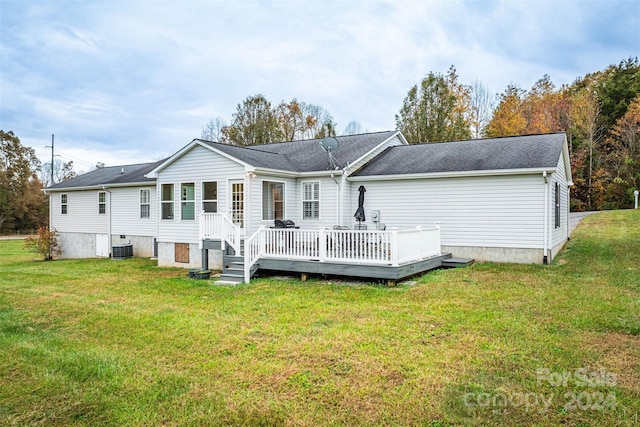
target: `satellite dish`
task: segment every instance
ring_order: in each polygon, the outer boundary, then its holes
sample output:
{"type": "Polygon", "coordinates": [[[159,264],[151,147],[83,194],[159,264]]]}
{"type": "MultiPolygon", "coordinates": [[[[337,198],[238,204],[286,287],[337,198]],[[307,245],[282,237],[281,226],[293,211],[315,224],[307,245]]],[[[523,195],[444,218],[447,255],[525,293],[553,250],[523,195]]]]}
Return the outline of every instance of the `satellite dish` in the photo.
{"type": "Polygon", "coordinates": [[[326,137],[320,141],[320,145],[323,149],[325,151],[329,153],[336,151],[339,147],[339,143],[337,139],[334,137],[326,137]]]}

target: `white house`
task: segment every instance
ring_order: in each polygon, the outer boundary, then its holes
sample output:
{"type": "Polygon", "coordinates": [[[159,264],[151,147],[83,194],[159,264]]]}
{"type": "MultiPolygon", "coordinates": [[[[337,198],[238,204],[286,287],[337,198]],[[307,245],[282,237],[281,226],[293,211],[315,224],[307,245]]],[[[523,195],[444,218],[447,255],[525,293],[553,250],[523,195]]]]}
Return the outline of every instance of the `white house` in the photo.
{"type": "MultiPolygon", "coordinates": [[[[239,147],[195,139],[165,161],[137,166],[135,178],[125,179],[123,173],[118,182],[110,181],[119,168],[105,168],[104,175],[97,171],[51,187],[52,225],[62,234],[66,256],[87,256],[86,247],[95,247],[99,256],[101,236],[108,235],[112,244],[131,240],[137,255],[146,256],[156,238],[158,265],[196,267],[209,263],[214,268],[229,267],[223,257],[229,245],[243,253],[241,241],[255,249],[260,269],[274,267],[273,259],[301,262],[306,258],[321,262],[334,260],[351,261],[350,255],[327,255],[327,248],[344,236],[323,231],[340,226],[354,230],[360,186],[366,187],[364,206],[368,234],[360,240],[374,243],[379,254],[385,246],[385,259],[359,259],[355,264],[399,264],[402,250],[410,251],[416,236],[403,238],[402,232],[422,227],[419,236],[427,236],[425,227],[438,224],[438,251],[488,261],[531,263],[549,263],[568,239],[569,188],[572,184],[566,137],[563,133],[416,145],[409,145],[399,130],[337,137],[339,147],[328,154],[317,139],[248,147],[239,147]],[[299,229],[292,231],[272,231],[275,219],[291,219],[299,229]],[[277,254],[264,252],[269,238],[286,242],[287,249],[277,254]],[[141,200],[149,189],[149,218],[141,218],[141,200]],[[66,198],[67,213],[61,205],[66,198]]],[[[283,267],[313,272],[317,264],[307,264],[283,267]]],[[[349,243],[364,232],[335,231],[347,235],[349,243]]]]}
{"type": "Polygon", "coordinates": [[[156,163],[140,164],[100,168],[72,179],[61,182],[44,190],[49,194],[50,206],[50,224],[60,235],[60,241],[63,251],[62,258],[110,257],[114,245],[131,244],[134,256],[145,257],[155,256],[155,239],[157,235],[158,209],[155,179],[146,178],[146,174],[155,167],[156,163]]]}

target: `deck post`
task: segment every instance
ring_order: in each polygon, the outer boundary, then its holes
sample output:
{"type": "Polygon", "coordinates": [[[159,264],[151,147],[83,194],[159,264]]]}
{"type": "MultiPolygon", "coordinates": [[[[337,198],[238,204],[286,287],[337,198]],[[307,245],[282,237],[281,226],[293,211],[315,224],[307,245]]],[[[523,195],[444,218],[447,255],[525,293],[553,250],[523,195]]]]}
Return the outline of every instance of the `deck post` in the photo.
{"type": "Polygon", "coordinates": [[[327,235],[326,230],[325,228],[321,228],[319,232],[319,237],[318,241],[319,247],[318,249],[319,253],[319,261],[323,263],[326,259],[327,255],[326,250],[327,252],[327,235]]]}
{"type": "Polygon", "coordinates": [[[204,248],[201,248],[201,268],[204,270],[208,270],[208,249],[204,248]]]}
{"type": "Polygon", "coordinates": [[[398,266],[398,230],[393,229],[395,230],[391,230],[391,264],[394,266],[398,266]]]}

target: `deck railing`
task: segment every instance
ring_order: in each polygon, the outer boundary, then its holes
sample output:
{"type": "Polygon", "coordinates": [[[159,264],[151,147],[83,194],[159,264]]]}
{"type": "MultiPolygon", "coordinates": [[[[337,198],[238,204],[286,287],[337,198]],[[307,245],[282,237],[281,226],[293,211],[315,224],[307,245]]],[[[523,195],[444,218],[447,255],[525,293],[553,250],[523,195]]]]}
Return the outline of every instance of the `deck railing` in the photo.
{"type": "Polygon", "coordinates": [[[396,265],[417,260],[440,254],[440,230],[438,226],[432,227],[417,227],[413,229],[380,231],[374,230],[335,230],[329,229],[313,230],[291,229],[261,229],[264,237],[264,247],[262,253],[264,257],[297,260],[316,260],[322,262],[348,262],[360,264],[396,265]]]}
{"type": "MultiPolygon", "coordinates": [[[[440,255],[440,227],[436,226],[422,226],[410,229],[368,230],[346,230],[318,229],[314,230],[286,228],[261,228],[244,241],[244,255],[245,281],[249,280],[251,268],[260,258],[267,258],[310,261],[397,266],[401,264],[440,255]]],[[[202,213],[200,217],[200,239],[218,239],[229,244],[240,254],[240,230],[223,214],[202,213]]]]}
{"type": "Polygon", "coordinates": [[[205,239],[219,239],[223,244],[229,244],[237,254],[240,254],[240,238],[241,240],[240,230],[228,217],[223,214],[217,213],[209,213],[201,212],[199,220],[199,238],[201,241],[205,239]]]}

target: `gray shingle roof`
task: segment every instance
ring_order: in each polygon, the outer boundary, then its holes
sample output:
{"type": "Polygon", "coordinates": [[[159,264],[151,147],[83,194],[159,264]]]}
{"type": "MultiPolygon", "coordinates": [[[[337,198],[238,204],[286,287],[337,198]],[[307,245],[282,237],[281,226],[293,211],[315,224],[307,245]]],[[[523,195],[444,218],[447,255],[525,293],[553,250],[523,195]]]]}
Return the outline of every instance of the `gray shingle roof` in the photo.
{"type": "Polygon", "coordinates": [[[475,171],[540,168],[553,168],[557,166],[565,138],[565,133],[548,134],[461,141],[390,147],[358,171],[352,176],[372,176],[475,171]]]}
{"type": "Polygon", "coordinates": [[[156,179],[144,177],[146,174],[165,160],[157,162],[130,165],[106,167],[100,168],[59,183],[47,188],[47,190],[58,190],[70,188],[96,187],[112,185],[121,185],[141,183],[148,183],[153,184],[156,179]]]}
{"type": "MultiPolygon", "coordinates": [[[[310,172],[325,171],[330,169],[327,153],[320,146],[321,139],[314,139],[285,142],[265,145],[246,147],[240,147],[207,141],[203,142],[252,166],[294,172],[310,172]]],[[[339,148],[333,153],[333,157],[338,165],[343,167],[361,157],[378,145],[394,135],[397,131],[380,132],[336,137],[340,144],[339,148]]]]}

